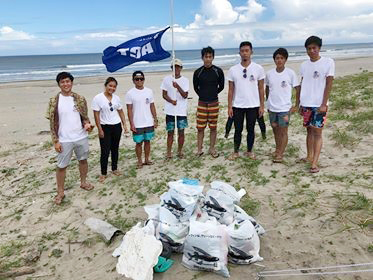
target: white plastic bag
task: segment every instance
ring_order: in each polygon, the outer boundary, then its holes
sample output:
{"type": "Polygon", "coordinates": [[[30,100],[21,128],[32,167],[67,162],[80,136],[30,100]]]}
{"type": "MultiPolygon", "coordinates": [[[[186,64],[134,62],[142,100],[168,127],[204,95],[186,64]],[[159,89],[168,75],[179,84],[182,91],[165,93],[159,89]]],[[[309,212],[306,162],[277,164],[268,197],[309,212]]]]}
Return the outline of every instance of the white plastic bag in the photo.
{"type": "Polygon", "coordinates": [[[189,230],[189,222],[180,222],[178,218],[173,215],[167,208],[161,207],[159,209],[159,221],[156,233],[157,238],[164,242],[168,243],[174,252],[182,252],[184,242],[189,230]]]}
{"type": "Polygon", "coordinates": [[[253,225],[250,220],[244,220],[242,221],[235,221],[227,227],[228,237],[228,243],[229,247],[228,258],[229,262],[237,264],[248,264],[264,260],[259,254],[260,246],[260,242],[259,237],[253,225]]]}
{"type": "Polygon", "coordinates": [[[183,253],[182,264],[188,268],[194,270],[202,270],[215,272],[225,277],[229,277],[229,272],[227,266],[228,241],[227,240],[226,226],[219,224],[215,218],[208,217],[207,222],[200,219],[197,221],[195,216],[190,219],[190,228],[189,233],[185,241],[183,253]]]}
{"type": "Polygon", "coordinates": [[[265,233],[265,229],[252,217],[245,212],[242,208],[237,205],[235,205],[234,210],[234,214],[235,220],[240,221],[246,220],[250,220],[253,225],[255,228],[259,236],[264,235],[265,233]]]}
{"type": "Polygon", "coordinates": [[[201,195],[203,190],[203,186],[197,185],[192,185],[184,184],[181,179],[178,181],[168,183],[169,189],[166,193],[162,194],[160,198],[161,200],[161,205],[169,210],[176,217],[182,222],[188,221],[192,215],[195,209],[197,203],[201,195]]]}
{"type": "Polygon", "coordinates": [[[247,192],[243,189],[238,192],[230,185],[226,183],[219,181],[213,181],[211,184],[211,189],[207,191],[202,209],[204,211],[209,215],[216,218],[219,222],[223,224],[228,225],[232,223],[234,219],[234,207],[236,203],[238,203],[241,197],[247,192]]]}

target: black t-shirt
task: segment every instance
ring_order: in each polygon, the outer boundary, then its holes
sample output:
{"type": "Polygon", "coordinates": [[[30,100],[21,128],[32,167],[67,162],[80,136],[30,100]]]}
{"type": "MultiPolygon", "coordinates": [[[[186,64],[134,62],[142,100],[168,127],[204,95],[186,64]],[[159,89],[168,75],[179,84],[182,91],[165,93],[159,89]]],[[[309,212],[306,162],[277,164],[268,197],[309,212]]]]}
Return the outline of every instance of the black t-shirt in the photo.
{"type": "Polygon", "coordinates": [[[224,88],[224,74],[221,68],[213,65],[211,67],[207,68],[203,66],[199,68],[194,72],[193,79],[193,83],[194,89],[198,96],[200,101],[208,102],[217,101],[218,99],[218,95],[224,88]]]}

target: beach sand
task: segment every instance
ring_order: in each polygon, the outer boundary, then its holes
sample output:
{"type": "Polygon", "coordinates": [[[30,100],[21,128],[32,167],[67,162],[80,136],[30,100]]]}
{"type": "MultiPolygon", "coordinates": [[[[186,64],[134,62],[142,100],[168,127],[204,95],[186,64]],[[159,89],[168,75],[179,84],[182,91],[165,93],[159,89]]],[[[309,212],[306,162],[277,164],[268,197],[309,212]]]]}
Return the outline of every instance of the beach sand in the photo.
{"type": "MultiPolygon", "coordinates": [[[[254,148],[259,160],[253,161],[242,159],[231,163],[225,159],[233,150],[233,130],[228,140],[223,137],[227,111],[227,86],[220,95],[221,109],[219,118],[217,147],[221,155],[217,160],[206,155],[199,159],[194,157],[196,145],[195,112],[197,97],[191,88],[189,95],[189,127],[186,131],[185,153],[187,159],[164,162],[166,139],[162,96],[159,87],[164,76],[169,73],[146,74],[145,86],[153,89],[160,126],[156,131],[156,137],[152,144],[152,155],[155,165],[136,170],[134,148],[131,137],[122,137],[120,151],[119,168],[124,174],[119,177],[110,176],[104,184],[98,183],[99,169],[99,146],[96,128],[90,136],[89,180],[96,186],[90,193],[79,188],[79,175],[76,161],[68,168],[66,183],[66,198],[62,206],[55,206],[52,201],[55,194],[55,151],[51,146],[48,121],[44,118],[49,99],[59,91],[55,81],[35,81],[0,84],[0,182],[0,271],[25,266],[35,267],[36,271],[32,276],[41,276],[37,279],[125,279],[115,272],[116,259],[110,255],[120,243],[122,236],[116,238],[112,244],[106,244],[83,224],[88,217],[98,217],[126,230],[139,221],[145,221],[146,215],[142,205],[158,203],[160,194],[167,190],[166,182],[184,177],[199,178],[208,189],[208,183],[214,180],[224,180],[237,187],[245,188],[248,194],[240,204],[267,229],[267,234],[261,238],[261,255],[265,260],[257,265],[241,266],[229,265],[231,279],[255,279],[256,272],[265,268],[269,270],[317,267],[373,262],[372,222],[373,218],[372,193],[373,177],[373,137],[371,132],[356,133],[348,130],[346,121],[333,118],[328,122],[324,131],[324,144],[320,158],[321,172],[314,175],[308,173],[308,165],[295,163],[296,159],[305,155],[305,131],[298,116],[293,115],[289,131],[289,142],[285,163],[273,165],[270,155],[274,147],[273,135],[266,118],[268,136],[266,141],[261,140],[258,131],[254,148]],[[343,130],[355,137],[354,145],[344,147],[337,144],[332,135],[343,130]]],[[[373,57],[336,60],[336,74],[338,78],[367,71],[373,73],[373,57]]],[[[163,274],[155,275],[154,279],[216,279],[216,274],[188,270],[180,264],[181,255],[174,255],[176,262],[172,268],[163,274]]],[[[75,78],[73,91],[86,97],[89,106],[94,96],[103,90],[104,77],[75,78]]],[[[372,279],[372,272],[352,275],[295,277],[274,279],[372,279]]],[[[353,90],[347,84],[345,89],[351,96],[360,94],[364,90],[372,91],[371,80],[357,79],[353,90]]],[[[129,75],[112,75],[118,79],[119,85],[116,93],[124,100],[124,93],[133,86],[129,75]]],[[[372,110],[368,107],[345,110],[345,114],[372,110]]],[[[299,73],[300,62],[288,62],[287,66],[299,73]]],[[[183,71],[183,75],[192,80],[193,71],[183,71]]],[[[208,140],[206,135],[205,154],[207,154],[208,140]]],[[[264,65],[266,71],[274,65],[264,65]]],[[[90,109],[91,122],[95,121],[90,109]]],[[[16,279],[27,279],[26,275],[16,279]]]]}

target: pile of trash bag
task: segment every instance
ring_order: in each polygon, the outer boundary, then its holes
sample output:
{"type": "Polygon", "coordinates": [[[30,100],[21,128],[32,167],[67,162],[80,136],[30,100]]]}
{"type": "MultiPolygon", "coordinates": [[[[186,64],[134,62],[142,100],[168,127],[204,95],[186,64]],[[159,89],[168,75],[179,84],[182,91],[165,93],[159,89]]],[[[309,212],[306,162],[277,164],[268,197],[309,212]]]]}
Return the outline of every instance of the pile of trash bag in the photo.
{"type": "Polygon", "coordinates": [[[238,205],[241,199],[247,192],[243,189],[238,191],[232,186],[224,182],[218,181],[211,182],[209,190],[204,194],[204,187],[199,184],[198,180],[192,179],[184,179],[168,183],[169,190],[161,195],[159,204],[149,205],[144,207],[148,217],[143,228],[144,232],[155,237],[161,243],[163,248],[160,255],[168,260],[172,253],[183,253],[182,264],[189,269],[215,272],[225,277],[229,277],[228,262],[236,264],[250,264],[264,259],[259,255],[260,247],[260,241],[259,236],[264,234],[265,230],[254,218],[250,216],[238,205]]]}

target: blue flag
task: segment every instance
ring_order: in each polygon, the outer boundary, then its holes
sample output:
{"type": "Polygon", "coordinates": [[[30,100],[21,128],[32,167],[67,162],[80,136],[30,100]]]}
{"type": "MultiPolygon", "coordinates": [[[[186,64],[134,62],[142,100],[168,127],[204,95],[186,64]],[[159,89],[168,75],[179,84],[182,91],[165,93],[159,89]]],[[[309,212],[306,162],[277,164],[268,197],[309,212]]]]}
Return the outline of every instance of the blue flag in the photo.
{"type": "Polygon", "coordinates": [[[108,72],[114,72],[124,67],[136,62],[141,61],[156,61],[164,59],[170,57],[170,53],[164,50],[161,45],[161,38],[165,31],[171,27],[167,27],[167,28],[161,31],[151,34],[132,39],[128,41],[123,43],[116,47],[111,46],[107,48],[103,51],[102,61],[106,67],[108,72]]]}

